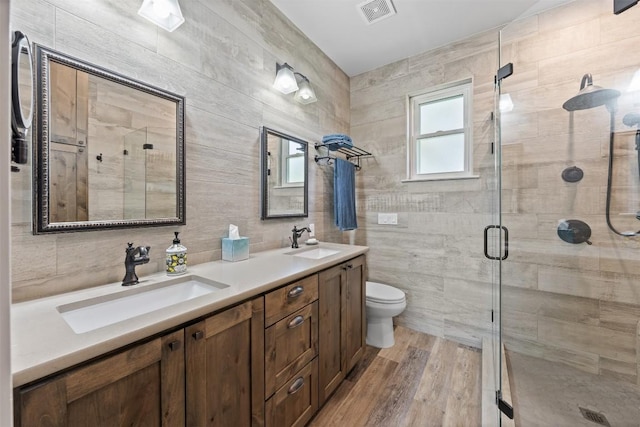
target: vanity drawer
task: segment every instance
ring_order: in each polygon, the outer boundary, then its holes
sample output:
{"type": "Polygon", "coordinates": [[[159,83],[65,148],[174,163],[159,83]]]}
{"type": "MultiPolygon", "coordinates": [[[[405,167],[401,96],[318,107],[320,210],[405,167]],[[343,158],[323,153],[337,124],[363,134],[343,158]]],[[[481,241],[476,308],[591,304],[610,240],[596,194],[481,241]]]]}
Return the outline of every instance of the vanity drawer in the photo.
{"type": "Polygon", "coordinates": [[[288,316],[266,329],[265,334],[265,396],[269,397],[304,366],[317,356],[318,352],[318,302],[316,301],[288,316]]]}
{"type": "Polygon", "coordinates": [[[302,427],[308,422],[318,409],[318,359],[316,358],[298,372],[293,378],[282,386],[266,403],[266,427],[302,427]]]}
{"type": "Polygon", "coordinates": [[[313,275],[266,294],[265,299],[265,326],[269,326],[289,315],[295,311],[318,299],[318,274],[313,275]]]}

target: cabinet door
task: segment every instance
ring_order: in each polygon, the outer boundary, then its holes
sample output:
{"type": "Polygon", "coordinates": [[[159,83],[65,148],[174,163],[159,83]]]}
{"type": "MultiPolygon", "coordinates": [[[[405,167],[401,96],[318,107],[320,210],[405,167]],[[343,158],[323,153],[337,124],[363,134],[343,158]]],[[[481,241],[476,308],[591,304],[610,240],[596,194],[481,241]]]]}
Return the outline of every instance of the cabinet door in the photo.
{"type": "Polygon", "coordinates": [[[346,366],[345,371],[349,372],[361,358],[364,354],[366,337],[366,323],[365,314],[366,292],[365,284],[366,272],[365,256],[360,256],[347,262],[344,266],[346,274],[346,299],[345,303],[346,307],[346,327],[345,331],[346,335],[346,350],[345,360],[346,366]]]}
{"type": "Polygon", "coordinates": [[[25,427],[46,426],[122,426],[126,425],[145,426],[180,426],[184,424],[184,399],[183,330],[176,332],[130,349],[86,366],[78,368],[51,380],[18,391],[16,395],[16,425],[25,427]]]}
{"type": "Polygon", "coordinates": [[[347,374],[360,359],[364,353],[366,333],[365,306],[365,289],[366,265],[364,256],[360,256],[349,261],[319,273],[319,376],[319,404],[322,405],[335,390],[347,374]]]}
{"type": "Polygon", "coordinates": [[[319,273],[319,295],[318,299],[319,311],[319,335],[318,352],[319,372],[318,376],[319,382],[319,404],[322,405],[338,386],[346,375],[343,352],[346,348],[346,336],[343,332],[346,328],[346,307],[342,300],[346,300],[345,287],[346,275],[342,265],[338,265],[319,273]]]}
{"type": "Polygon", "coordinates": [[[262,425],[264,419],[264,299],[260,298],[227,310],[186,328],[186,376],[187,426],[197,427],[212,426],[231,426],[238,427],[256,425],[262,425]],[[256,340],[252,342],[252,335],[256,336],[256,340]],[[252,352],[259,356],[252,356],[252,352]]]}

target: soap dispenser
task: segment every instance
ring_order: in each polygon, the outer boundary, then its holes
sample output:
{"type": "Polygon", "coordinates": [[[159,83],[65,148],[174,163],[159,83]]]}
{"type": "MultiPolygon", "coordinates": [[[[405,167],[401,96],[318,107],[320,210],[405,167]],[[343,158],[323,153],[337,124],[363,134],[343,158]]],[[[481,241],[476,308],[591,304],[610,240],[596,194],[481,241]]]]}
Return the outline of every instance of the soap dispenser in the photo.
{"type": "Polygon", "coordinates": [[[174,232],[175,236],[173,243],[166,251],[166,269],[167,275],[180,275],[186,273],[187,269],[187,248],[180,243],[178,236],[179,232],[174,232]]]}

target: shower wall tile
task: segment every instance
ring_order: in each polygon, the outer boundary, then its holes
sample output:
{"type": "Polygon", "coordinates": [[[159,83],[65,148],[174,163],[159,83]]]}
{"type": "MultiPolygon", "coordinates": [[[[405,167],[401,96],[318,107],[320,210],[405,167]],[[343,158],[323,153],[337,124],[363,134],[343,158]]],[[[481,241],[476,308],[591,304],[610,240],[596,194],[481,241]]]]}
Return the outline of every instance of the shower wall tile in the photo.
{"type": "Polygon", "coordinates": [[[612,14],[612,9],[611,2],[600,0],[581,0],[578,5],[564,5],[550,10],[540,15],[539,28],[540,31],[552,31],[562,27],[575,25],[588,20],[612,14]]]}
{"type": "Polygon", "coordinates": [[[538,265],[524,262],[511,262],[502,264],[502,274],[506,277],[510,278],[508,285],[511,287],[516,287],[528,289],[536,289],[537,287],[538,270],[539,266],[538,265]]]}
{"type": "MultiPolygon", "coordinates": [[[[590,272],[597,272],[598,268],[598,256],[597,251],[577,250],[570,253],[567,250],[566,244],[558,238],[555,230],[550,230],[548,234],[540,235],[539,239],[535,240],[522,239],[516,240],[512,235],[509,244],[510,253],[509,260],[519,262],[526,262],[538,264],[541,267],[557,267],[571,269],[582,270],[586,273],[590,272]]],[[[539,276],[539,288],[542,289],[542,284],[539,276]]],[[[585,247],[588,245],[581,245],[585,247]]]]}
{"type": "Polygon", "coordinates": [[[517,45],[517,49],[521,58],[525,58],[529,62],[535,62],[550,58],[562,56],[580,50],[585,49],[597,44],[600,40],[600,25],[597,19],[584,21],[572,26],[564,27],[552,31],[539,33],[538,37],[523,38],[517,45]]]}
{"type": "Polygon", "coordinates": [[[539,269],[538,286],[540,290],[561,294],[578,296],[597,300],[601,300],[617,302],[634,301],[637,297],[631,292],[625,293],[618,289],[619,283],[615,276],[609,276],[595,272],[575,270],[570,268],[555,268],[545,267],[539,269]]]}
{"type": "Polygon", "coordinates": [[[511,289],[509,285],[509,296],[510,300],[513,304],[503,307],[503,313],[517,313],[522,311],[534,314],[540,318],[544,317],[571,322],[593,325],[599,325],[599,311],[598,302],[591,299],[556,294],[530,290],[511,289]],[[524,305],[521,311],[519,303],[512,302],[515,299],[520,299],[527,298],[530,302],[524,305]]]}
{"type": "Polygon", "coordinates": [[[625,333],[597,326],[587,325],[541,317],[538,322],[538,335],[541,342],[568,349],[575,349],[586,352],[592,352],[621,362],[636,363],[636,336],[632,333],[625,333]]]}
{"type": "Polygon", "coordinates": [[[601,34],[601,38],[600,42],[604,44],[618,42],[619,40],[632,38],[638,36],[637,29],[640,24],[640,16],[636,13],[624,13],[619,15],[607,14],[603,14],[600,18],[601,34]]]}
{"type": "Polygon", "coordinates": [[[540,72],[539,79],[541,84],[549,84],[559,80],[558,70],[562,70],[562,76],[580,76],[587,72],[592,73],[602,87],[615,87],[613,77],[620,69],[637,67],[635,56],[626,54],[612,55],[612,49],[621,52],[632,52],[640,37],[636,35],[636,37],[619,40],[615,43],[615,48],[610,44],[600,44],[591,48],[573,52],[564,56],[541,61],[539,66],[540,72]]]}
{"type": "Polygon", "coordinates": [[[637,382],[637,362],[628,363],[604,357],[600,357],[599,363],[600,369],[600,375],[616,380],[621,380],[626,382],[635,383],[637,382]]]}
{"type": "MultiPolygon", "coordinates": [[[[638,250],[636,241],[629,241],[630,245],[626,247],[622,244],[615,245],[601,249],[601,254],[600,267],[602,271],[609,272],[614,274],[621,273],[625,275],[631,275],[630,280],[636,279],[634,283],[629,283],[630,288],[625,287],[629,297],[634,296],[629,300],[640,305],[640,293],[638,290],[638,283],[637,279],[640,274],[640,266],[638,262],[638,250]]],[[[620,292],[625,292],[625,289],[620,289],[620,292]]],[[[622,279],[626,276],[620,276],[619,279],[622,279]]],[[[617,238],[622,240],[622,237],[617,238]]]]}
{"type": "MultiPolygon", "coordinates": [[[[507,46],[521,39],[528,37],[535,36],[539,29],[539,23],[540,15],[533,15],[519,20],[517,25],[508,25],[501,29],[500,33],[503,46],[507,46]]],[[[503,49],[503,54],[505,53],[503,49]]]]}
{"type": "Polygon", "coordinates": [[[640,306],[632,304],[603,301],[600,301],[600,325],[607,328],[629,333],[634,333],[637,329],[640,316],[640,306]]]}
{"type": "Polygon", "coordinates": [[[537,315],[529,313],[508,311],[503,311],[502,314],[503,334],[507,337],[534,341],[538,338],[537,334],[538,330],[538,322],[537,315]]]}
{"type": "Polygon", "coordinates": [[[527,340],[512,336],[506,335],[506,346],[512,351],[526,354],[535,357],[557,362],[560,362],[594,374],[599,374],[599,362],[600,358],[597,354],[589,352],[584,352],[574,348],[569,349],[562,347],[549,345],[538,340],[527,340]]]}

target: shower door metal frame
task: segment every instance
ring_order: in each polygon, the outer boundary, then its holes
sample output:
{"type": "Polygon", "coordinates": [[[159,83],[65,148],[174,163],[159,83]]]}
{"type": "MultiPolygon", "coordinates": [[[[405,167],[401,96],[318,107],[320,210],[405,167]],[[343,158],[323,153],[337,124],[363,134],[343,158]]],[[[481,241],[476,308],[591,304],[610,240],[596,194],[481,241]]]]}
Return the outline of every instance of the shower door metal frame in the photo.
{"type": "Polygon", "coordinates": [[[493,145],[495,176],[496,181],[494,189],[496,196],[494,207],[495,225],[490,225],[485,228],[485,257],[498,262],[493,271],[497,274],[494,279],[494,296],[492,300],[492,315],[493,329],[492,342],[494,355],[495,387],[495,397],[498,425],[501,425],[501,413],[513,420],[514,410],[512,405],[503,399],[502,392],[502,368],[504,364],[502,358],[503,335],[502,320],[502,262],[508,258],[508,246],[509,236],[508,229],[502,224],[502,152],[500,98],[502,94],[502,80],[513,74],[513,63],[502,64],[502,37],[501,30],[498,34],[498,69],[495,76],[494,103],[494,131],[495,141],[493,145]],[[489,254],[487,233],[492,229],[497,229],[499,232],[494,245],[498,254],[494,255],[489,254]]]}

